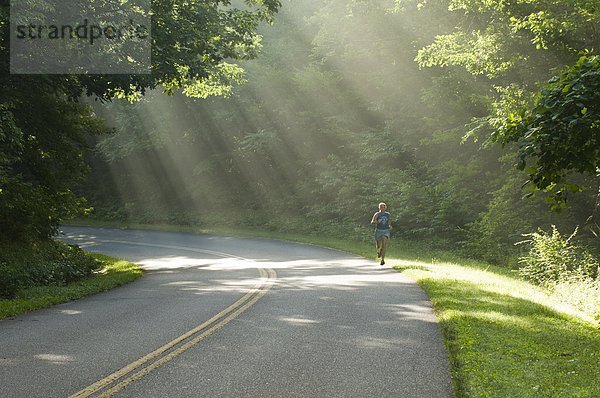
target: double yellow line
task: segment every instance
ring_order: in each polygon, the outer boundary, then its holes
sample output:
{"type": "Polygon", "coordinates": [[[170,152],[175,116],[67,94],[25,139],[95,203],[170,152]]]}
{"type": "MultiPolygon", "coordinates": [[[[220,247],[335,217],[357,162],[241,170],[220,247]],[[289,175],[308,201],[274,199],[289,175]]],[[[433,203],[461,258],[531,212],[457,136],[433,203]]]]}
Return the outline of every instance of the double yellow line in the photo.
{"type": "MultiPolygon", "coordinates": [[[[70,398],[80,398],[89,397],[93,395],[99,397],[110,397],[131,383],[139,379],[178,356],[221,328],[244,312],[265,295],[272,286],[276,277],[276,272],[271,269],[265,269],[259,268],[260,280],[248,293],[228,307],[200,325],[132,363],[107,376],[86,388],[70,396],[70,398]]],[[[201,249],[155,244],[149,244],[137,242],[121,241],[95,240],[96,242],[111,243],[118,243],[158,247],[206,253],[221,256],[233,257],[244,260],[249,261],[240,257],[201,249]]]]}

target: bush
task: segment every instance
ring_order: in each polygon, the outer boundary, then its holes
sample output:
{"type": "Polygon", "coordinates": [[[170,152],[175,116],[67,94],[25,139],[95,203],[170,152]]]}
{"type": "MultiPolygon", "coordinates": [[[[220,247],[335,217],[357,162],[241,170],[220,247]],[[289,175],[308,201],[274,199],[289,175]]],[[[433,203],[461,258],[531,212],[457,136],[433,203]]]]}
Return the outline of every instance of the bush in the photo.
{"type": "Polygon", "coordinates": [[[599,262],[589,251],[572,243],[577,231],[577,229],[565,240],[554,225],[551,235],[542,230],[536,233],[530,234],[531,239],[521,243],[529,243],[531,247],[528,255],[520,258],[520,263],[524,265],[519,270],[521,275],[533,282],[546,288],[559,300],[569,304],[600,321],[600,285],[599,262]]]}
{"type": "Polygon", "coordinates": [[[22,286],[23,282],[26,278],[25,274],[18,269],[9,266],[6,262],[0,261],[0,298],[14,298],[17,292],[22,286]]]}
{"type": "Polygon", "coordinates": [[[597,280],[599,268],[598,262],[590,252],[572,243],[577,232],[577,228],[567,239],[563,238],[554,225],[551,235],[542,230],[528,235],[532,239],[519,243],[530,243],[531,247],[528,255],[520,258],[519,262],[524,265],[519,270],[521,275],[538,285],[547,286],[559,282],[588,279],[597,280]]]}
{"type": "Polygon", "coordinates": [[[101,263],[88,255],[76,246],[54,241],[43,241],[32,243],[5,243],[0,245],[0,298],[13,298],[20,289],[35,286],[62,285],[89,277],[96,270],[101,269],[101,263]]]}

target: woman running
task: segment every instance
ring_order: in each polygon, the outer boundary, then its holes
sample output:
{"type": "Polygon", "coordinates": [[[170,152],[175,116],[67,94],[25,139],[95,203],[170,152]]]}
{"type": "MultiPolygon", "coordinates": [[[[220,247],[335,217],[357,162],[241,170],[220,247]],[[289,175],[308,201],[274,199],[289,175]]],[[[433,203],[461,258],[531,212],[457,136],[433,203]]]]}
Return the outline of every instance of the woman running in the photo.
{"type": "Polygon", "coordinates": [[[376,225],[375,233],[375,237],[377,254],[377,258],[381,258],[380,266],[385,264],[385,255],[389,237],[390,239],[390,229],[392,228],[391,224],[390,215],[387,211],[387,205],[383,202],[379,204],[379,211],[374,214],[371,223],[376,225]]]}

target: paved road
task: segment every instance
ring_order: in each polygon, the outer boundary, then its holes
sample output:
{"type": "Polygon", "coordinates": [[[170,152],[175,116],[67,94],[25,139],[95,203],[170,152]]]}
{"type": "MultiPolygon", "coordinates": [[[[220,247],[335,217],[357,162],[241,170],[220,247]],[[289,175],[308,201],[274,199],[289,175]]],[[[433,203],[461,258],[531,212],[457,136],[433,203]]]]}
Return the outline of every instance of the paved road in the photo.
{"type": "Polygon", "coordinates": [[[78,243],[87,249],[121,257],[140,263],[148,270],[146,276],[132,284],[84,299],[0,322],[0,397],[74,397],[97,396],[140,397],[452,397],[448,364],[439,329],[426,296],[417,285],[400,274],[361,258],[324,248],[269,240],[229,238],[177,233],[70,227],[64,229],[66,240],[78,243]]]}

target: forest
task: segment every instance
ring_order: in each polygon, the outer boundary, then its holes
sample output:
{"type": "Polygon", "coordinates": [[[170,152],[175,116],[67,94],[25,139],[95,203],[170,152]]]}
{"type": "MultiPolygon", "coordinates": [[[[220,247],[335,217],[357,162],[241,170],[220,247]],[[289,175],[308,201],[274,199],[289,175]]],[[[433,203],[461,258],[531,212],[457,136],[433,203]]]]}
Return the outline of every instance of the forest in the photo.
{"type": "Polygon", "coordinates": [[[514,244],[540,229],[550,232],[553,224],[565,237],[573,233],[592,250],[598,250],[598,164],[600,149],[598,122],[598,59],[592,54],[599,46],[594,2],[525,1],[516,3],[476,1],[421,2],[417,1],[284,1],[273,26],[261,25],[262,45],[258,59],[240,62],[245,83],[229,87],[218,97],[207,93],[175,92],[169,97],[157,88],[133,103],[124,100],[94,105],[94,112],[116,132],[98,137],[89,158],[93,173],[77,192],[88,198],[92,217],[148,223],[222,224],[370,239],[369,221],[378,201],[388,202],[397,236],[508,265],[523,248],[514,244]]]}
{"type": "MultiPolygon", "coordinates": [[[[0,90],[0,240],[4,248],[47,241],[64,221],[75,217],[118,222],[252,228],[371,240],[369,221],[379,201],[386,202],[392,215],[393,237],[515,268],[531,246],[521,243],[546,238],[573,250],[573,262],[560,265],[563,273],[579,269],[597,288],[600,221],[600,42],[598,1],[521,0],[517,1],[458,0],[248,1],[243,11],[224,11],[229,2],[198,2],[185,13],[172,11],[172,1],[163,0],[153,3],[160,11],[153,21],[153,69],[150,75],[17,75],[9,73],[8,5],[0,3],[2,70],[0,90]],[[174,38],[167,33],[179,29],[198,33],[174,38]]],[[[10,255],[5,249],[0,265],[9,270],[10,255]]]]}

